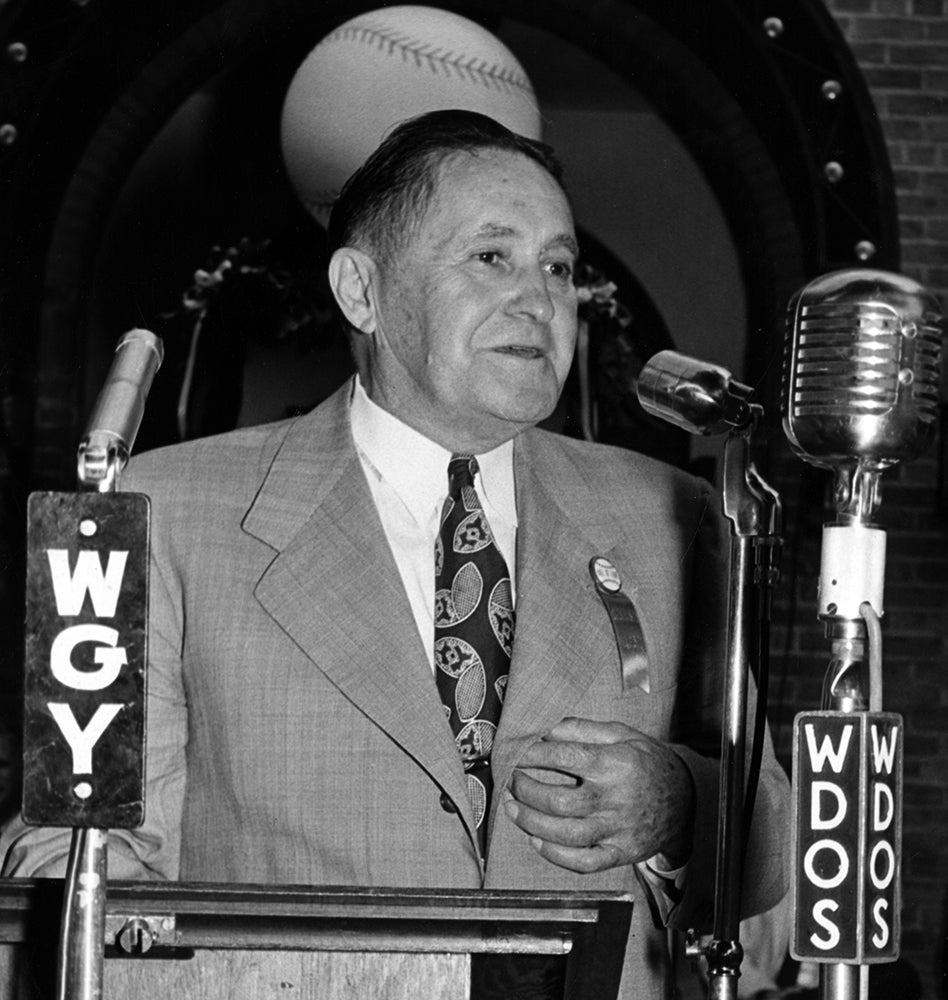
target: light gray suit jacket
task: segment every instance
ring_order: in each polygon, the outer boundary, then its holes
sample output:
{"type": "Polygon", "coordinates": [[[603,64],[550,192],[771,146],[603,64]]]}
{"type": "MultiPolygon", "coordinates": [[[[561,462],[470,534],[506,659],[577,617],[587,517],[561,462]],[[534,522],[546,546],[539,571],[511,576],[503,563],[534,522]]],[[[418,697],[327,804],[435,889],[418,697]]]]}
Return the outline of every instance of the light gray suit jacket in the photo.
{"type": "MultiPolygon", "coordinates": [[[[664,941],[631,866],[584,877],[542,860],[500,807],[523,749],[566,716],[619,721],[674,744],[694,777],[698,800],[693,854],[675,924],[707,926],[712,904],[719,765],[701,752],[716,752],[724,637],[726,533],[705,484],[625,450],[600,447],[531,429],[516,438],[514,457],[519,527],[517,623],[509,685],[492,759],[495,778],[486,872],[478,857],[462,768],[420,637],[352,442],[346,386],[308,416],[143,454],[131,464],[122,487],[152,496],[152,562],[149,670],[147,819],[142,829],[112,835],[110,876],[239,882],[477,888],[625,890],[638,894],[622,989],[626,997],[665,997],[664,941]],[[641,618],[649,654],[650,692],[622,690],[619,658],[609,621],[589,578],[588,562],[599,554],[615,563],[641,618]]],[[[783,837],[788,828],[786,779],[767,745],[745,883],[748,913],[774,904],[785,889],[783,837]]],[[[47,874],[60,870],[67,843],[59,830],[26,830],[16,822],[3,835],[7,874],[47,874]]]]}

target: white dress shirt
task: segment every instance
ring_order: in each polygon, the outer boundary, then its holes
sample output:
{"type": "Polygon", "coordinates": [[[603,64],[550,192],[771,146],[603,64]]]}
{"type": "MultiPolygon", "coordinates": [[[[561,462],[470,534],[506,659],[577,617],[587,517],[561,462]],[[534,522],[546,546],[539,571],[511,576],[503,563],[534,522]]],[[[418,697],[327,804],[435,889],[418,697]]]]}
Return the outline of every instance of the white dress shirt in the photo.
{"type": "MultiPolygon", "coordinates": [[[[448,464],[452,454],[374,403],[356,376],[351,402],[351,426],[355,445],[431,665],[434,670],[434,554],[441,513],[448,490],[448,464]]],[[[513,465],[513,440],[477,457],[479,473],[474,481],[491,530],[510,573],[513,598],[516,602],[515,571],[517,521],[513,465]]]]}

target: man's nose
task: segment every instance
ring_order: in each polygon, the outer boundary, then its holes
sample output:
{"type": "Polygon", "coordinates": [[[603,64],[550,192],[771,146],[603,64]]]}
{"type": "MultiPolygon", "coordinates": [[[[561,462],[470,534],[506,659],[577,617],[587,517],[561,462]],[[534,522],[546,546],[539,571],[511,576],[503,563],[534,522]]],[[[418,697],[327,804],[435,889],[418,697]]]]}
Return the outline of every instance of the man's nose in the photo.
{"type": "Polygon", "coordinates": [[[524,269],[518,274],[515,294],[512,305],[515,311],[528,316],[537,322],[546,323],[551,321],[556,310],[548,288],[545,274],[540,268],[536,269],[524,269]]]}

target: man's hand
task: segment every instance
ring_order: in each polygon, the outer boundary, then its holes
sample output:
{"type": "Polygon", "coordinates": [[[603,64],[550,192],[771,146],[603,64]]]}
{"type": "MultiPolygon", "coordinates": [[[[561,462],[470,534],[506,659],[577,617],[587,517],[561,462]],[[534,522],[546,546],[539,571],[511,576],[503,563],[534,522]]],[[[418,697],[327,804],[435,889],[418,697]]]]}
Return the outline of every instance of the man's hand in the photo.
{"type": "Polygon", "coordinates": [[[531,843],[544,858],[565,868],[586,873],[641,861],[662,852],[671,868],[686,862],[690,851],[694,803],[694,791],[690,775],[681,759],[667,746],[621,723],[568,718],[556,725],[544,739],[532,745],[521,760],[511,782],[512,799],[504,802],[508,816],[531,837],[531,843]],[[550,782],[529,776],[522,768],[550,772],[550,782]],[[572,781],[563,784],[563,775],[572,781]]]}

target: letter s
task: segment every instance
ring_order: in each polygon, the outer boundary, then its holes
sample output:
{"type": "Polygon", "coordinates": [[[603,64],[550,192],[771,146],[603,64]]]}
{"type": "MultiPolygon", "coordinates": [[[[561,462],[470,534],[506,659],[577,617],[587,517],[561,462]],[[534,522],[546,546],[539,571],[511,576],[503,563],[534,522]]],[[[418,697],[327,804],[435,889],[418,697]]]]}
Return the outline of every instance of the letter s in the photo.
{"type": "Polygon", "coordinates": [[[879,931],[871,937],[872,945],[880,949],[884,948],[888,944],[889,938],[889,928],[881,911],[888,910],[888,901],[884,898],[879,898],[874,903],[872,909],[873,919],[879,931]]]}
{"type": "Polygon", "coordinates": [[[838,945],[841,937],[839,930],[835,923],[826,916],[826,911],[837,911],[840,905],[832,900],[827,899],[817,902],[813,907],[812,912],[813,920],[828,932],[828,937],[822,938],[815,934],[810,934],[810,939],[815,946],[823,950],[830,950],[838,945]]]}

